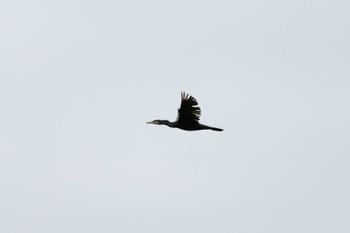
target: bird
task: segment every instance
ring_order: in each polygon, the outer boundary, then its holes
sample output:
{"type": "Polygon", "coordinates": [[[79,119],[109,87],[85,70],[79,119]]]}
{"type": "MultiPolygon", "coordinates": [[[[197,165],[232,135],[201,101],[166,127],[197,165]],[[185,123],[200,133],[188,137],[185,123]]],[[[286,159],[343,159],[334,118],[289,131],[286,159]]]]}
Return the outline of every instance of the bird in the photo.
{"type": "Polygon", "coordinates": [[[191,131],[204,130],[223,131],[223,129],[209,126],[199,123],[200,118],[201,114],[201,110],[196,99],[192,96],[181,91],[181,104],[179,110],[178,108],[178,113],[176,121],[172,122],[165,120],[161,120],[157,119],[146,123],[148,124],[163,125],[173,128],[178,128],[182,130],[191,131]]]}

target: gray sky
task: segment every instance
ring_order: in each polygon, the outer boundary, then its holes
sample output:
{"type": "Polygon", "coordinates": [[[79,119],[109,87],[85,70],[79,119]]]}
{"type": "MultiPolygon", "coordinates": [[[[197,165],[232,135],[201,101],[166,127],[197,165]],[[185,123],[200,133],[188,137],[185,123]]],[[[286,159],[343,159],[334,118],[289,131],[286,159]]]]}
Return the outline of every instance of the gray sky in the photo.
{"type": "Polygon", "coordinates": [[[350,92],[350,5],[349,1],[313,0],[275,1],[89,1],[15,1],[0,2],[0,233],[77,233],[116,232],[189,233],[236,232],[241,233],[350,232],[350,169],[350,112],[349,108],[350,92]],[[223,132],[206,131],[190,132],[144,124],[153,119],[175,120],[180,101],[180,91],[186,91],[196,97],[202,109],[201,123],[223,128],[223,132]]]}

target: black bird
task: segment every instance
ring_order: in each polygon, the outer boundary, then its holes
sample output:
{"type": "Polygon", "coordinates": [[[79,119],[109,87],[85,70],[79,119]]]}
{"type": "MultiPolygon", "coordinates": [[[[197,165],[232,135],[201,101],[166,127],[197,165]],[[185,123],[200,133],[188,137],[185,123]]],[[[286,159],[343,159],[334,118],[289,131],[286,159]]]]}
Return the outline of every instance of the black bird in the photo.
{"type": "Polygon", "coordinates": [[[178,128],[184,130],[190,131],[203,130],[208,130],[208,129],[216,131],[223,131],[223,129],[218,128],[205,125],[199,123],[200,116],[201,114],[201,110],[196,99],[193,97],[183,92],[181,94],[181,105],[179,109],[178,108],[178,113],[177,120],[173,122],[169,122],[168,120],[154,120],[150,122],[146,122],[149,124],[164,125],[166,125],[173,128],[178,128]]]}

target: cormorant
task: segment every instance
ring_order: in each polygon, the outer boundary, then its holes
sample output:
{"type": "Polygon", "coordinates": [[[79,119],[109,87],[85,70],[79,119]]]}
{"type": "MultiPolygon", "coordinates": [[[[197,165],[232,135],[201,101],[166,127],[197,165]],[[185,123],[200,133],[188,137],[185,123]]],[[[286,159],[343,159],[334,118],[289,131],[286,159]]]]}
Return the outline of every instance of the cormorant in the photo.
{"type": "Polygon", "coordinates": [[[178,128],[184,130],[190,131],[201,130],[208,130],[208,129],[216,131],[223,131],[223,129],[218,128],[205,125],[199,123],[200,116],[201,114],[201,110],[196,99],[190,95],[186,94],[185,92],[181,92],[181,105],[179,109],[178,110],[178,115],[176,121],[172,122],[170,122],[167,120],[154,120],[150,122],[147,122],[147,124],[166,125],[173,128],[178,128]]]}

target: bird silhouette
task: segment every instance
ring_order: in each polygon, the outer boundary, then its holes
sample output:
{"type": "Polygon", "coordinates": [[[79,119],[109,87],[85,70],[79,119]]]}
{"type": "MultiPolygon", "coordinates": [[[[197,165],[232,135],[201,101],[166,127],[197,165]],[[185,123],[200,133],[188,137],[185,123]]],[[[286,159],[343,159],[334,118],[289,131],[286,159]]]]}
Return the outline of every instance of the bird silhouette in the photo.
{"type": "Polygon", "coordinates": [[[181,92],[181,104],[179,109],[178,110],[178,115],[176,121],[172,122],[171,122],[167,120],[161,120],[157,119],[146,123],[149,124],[162,125],[166,125],[172,128],[178,128],[184,130],[191,131],[202,130],[206,130],[223,131],[223,129],[218,128],[209,126],[199,123],[200,118],[201,114],[201,110],[196,99],[190,95],[185,93],[186,92],[181,92]]]}

